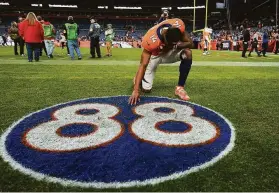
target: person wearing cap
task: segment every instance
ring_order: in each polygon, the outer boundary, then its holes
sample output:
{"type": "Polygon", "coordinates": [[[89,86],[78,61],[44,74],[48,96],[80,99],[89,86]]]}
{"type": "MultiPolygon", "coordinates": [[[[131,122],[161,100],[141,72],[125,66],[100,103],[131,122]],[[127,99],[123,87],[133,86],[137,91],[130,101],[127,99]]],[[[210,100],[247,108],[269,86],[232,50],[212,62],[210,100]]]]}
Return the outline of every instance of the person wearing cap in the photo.
{"type": "Polygon", "coordinates": [[[74,60],[75,56],[74,52],[75,50],[78,56],[78,60],[81,60],[82,58],[82,56],[79,47],[78,39],[79,31],[79,27],[74,21],[73,17],[71,16],[68,17],[68,21],[63,27],[64,33],[67,39],[67,43],[69,48],[70,54],[71,59],[74,60]]]}
{"type": "Polygon", "coordinates": [[[101,58],[101,54],[99,40],[100,35],[101,31],[101,27],[100,26],[93,17],[90,20],[91,24],[89,30],[88,36],[90,37],[90,50],[91,58],[95,58],[95,49],[98,57],[99,58],[101,58]]]}

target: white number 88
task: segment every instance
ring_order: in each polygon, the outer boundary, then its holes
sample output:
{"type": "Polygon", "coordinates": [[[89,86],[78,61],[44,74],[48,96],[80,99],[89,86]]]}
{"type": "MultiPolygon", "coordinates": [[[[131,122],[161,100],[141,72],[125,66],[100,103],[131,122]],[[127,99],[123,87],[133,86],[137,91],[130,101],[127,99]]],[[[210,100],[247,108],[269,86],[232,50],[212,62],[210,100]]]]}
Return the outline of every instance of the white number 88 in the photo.
{"type": "MultiPolygon", "coordinates": [[[[95,103],[88,103],[64,107],[58,110],[53,113],[53,120],[41,124],[27,131],[23,137],[23,143],[29,147],[40,151],[61,152],[69,152],[95,148],[109,144],[121,137],[124,132],[124,126],[114,118],[120,111],[120,109],[112,105],[95,103]],[[94,131],[86,135],[70,137],[59,135],[58,130],[70,124],[86,124],[94,126],[94,131]],[[93,109],[97,111],[95,114],[87,115],[83,115],[76,113],[84,109],[89,110],[93,109]]],[[[148,103],[135,107],[134,112],[141,116],[131,124],[129,128],[133,136],[142,141],[154,144],[155,145],[176,147],[185,146],[193,146],[205,144],[213,142],[219,135],[219,130],[215,125],[204,119],[195,116],[192,108],[187,106],[175,103],[148,103]],[[169,121],[168,120],[182,122],[192,127],[184,132],[165,132],[157,128],[158,123],[169,121]],[[171,109],[173,110],[169,113],[159,112],[154,110],[163,107],[171,109]]]]}

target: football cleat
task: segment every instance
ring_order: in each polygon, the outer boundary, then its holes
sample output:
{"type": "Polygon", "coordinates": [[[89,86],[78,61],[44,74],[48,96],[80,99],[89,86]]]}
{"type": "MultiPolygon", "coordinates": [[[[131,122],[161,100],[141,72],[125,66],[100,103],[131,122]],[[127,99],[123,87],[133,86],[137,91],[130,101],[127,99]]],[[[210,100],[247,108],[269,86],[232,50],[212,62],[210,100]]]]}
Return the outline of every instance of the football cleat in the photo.
{"type": "Polygon", "coordinates": [[[184,88],[185,87],[177,86],[176,85],[175,91],[175,95],[179,97],[181,100],[185,100],[186,101],[190,100],[190,98],[184,88]]]}

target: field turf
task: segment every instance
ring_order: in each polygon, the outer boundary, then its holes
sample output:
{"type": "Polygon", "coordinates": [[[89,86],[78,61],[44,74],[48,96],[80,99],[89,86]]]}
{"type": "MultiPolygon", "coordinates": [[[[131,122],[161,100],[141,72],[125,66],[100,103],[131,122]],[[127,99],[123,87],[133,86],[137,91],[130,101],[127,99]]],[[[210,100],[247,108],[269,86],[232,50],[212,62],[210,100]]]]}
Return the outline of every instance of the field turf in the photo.
{"type": "MultiPolygon", "coordinates": [[[[132,191],[215,191],[279,191],[279,57],[270,54],[268,58],[259,58],[255,56],[251,58],[242,59],[239,52],[213,51],[211,56],[202,56],[200,51],[194,50],[194,63],[188,81],[187,90],[193,102],[207,107],[220,113],[230,120],[236,129],[236,143],[234,149],[228,155],[211,167],[205,169],[174,181],[168,181],[154,186],[150,186],[116,189],[85,189],[78,187],[64,187],[58,184],[35,180],[13,169],[0,158],[0,191],[132,191]]],[[[57,48],[52,60],[42,57],[40,62],[27,63],[27,57],[14,56],[12,48],[0,47],[0,108],[0,133],[4,132],[13,122],[30,113],[56,104],[83,98],[122,95],[130,95],[132,90],[132,80],[136,72],[140,55],[140,49],[113,49],[113,58],[89,59],[89,49],[82,49],[84,59],[80,61],[70,61],[67,55],[57,48]]],[[[145,95],[150,96],[161,96],[174,98],[174,88],[178,79],[178,64],[172,65],[161,65],[158,69],[152,93],[145,95]]]]}

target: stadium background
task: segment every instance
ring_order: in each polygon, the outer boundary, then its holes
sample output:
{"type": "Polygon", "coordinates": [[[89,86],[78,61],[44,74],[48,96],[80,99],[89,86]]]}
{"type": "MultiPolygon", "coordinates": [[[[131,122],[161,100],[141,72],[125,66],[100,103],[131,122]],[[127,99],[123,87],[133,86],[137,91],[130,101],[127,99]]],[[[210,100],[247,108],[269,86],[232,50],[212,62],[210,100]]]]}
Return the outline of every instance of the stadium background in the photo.
{"type": "MultiPolygon", "coordinates": [[[[0,6],[0,34],[7,36],[8,28],[11,22],[17,20],[18,16],[25,16],[29,11],[33,11],[38,15],[49,18],[57,30],[57,42],[60,38],[59,36],[62,26],[69,15],[73,15],[76,22],[80,25],[81,32],[79,36],[82,41],[88,40],[88,30],[90,25],[89,18],[93,16],[97,19],[103,30],[106,28],[106,24],[111,23],[116,33],[115,42],[123,41],[127,42],[134,47],[140,47],[140,41],[145,32],[157,22],[161,14],[162,8],[169,9],[171,17],[178,17],[183,19],[187,27],[187,31],[193,32],[193,9],[179,9],[176,7],[194,7],[194,2],[175,1],[170,5],[167,1],[163,1],[159,4],[146,1],[125,1],[95,1],[91,2],[61,1],[58,5],[76,5],[78,8],[49,7],[48,4],[58,4],[54,1],[26,1],[22,2],[14,1],[10,1],[8,6],[0,6]],[[140,7],[143,9],[114,9],[114,6],[140,7]],[[32,3],[36,6],[31,6],[32,3]]],[[[216,3],[221,2],[217,0],[211,0],[208,6],[208,14],[205,8],[196,8],[195,21],[195,27],[194,31],[205,28],[205,18],[207,18],[207,26],[213,29],[212,40],[212,48],[216,50],[216,45],[218,41],[230,41],[230,50],[233,50],[233,42],[240,42],[240,50],[242,49],[241,36],[241,32],[244,26],[252,28],[251,35],[257,32],[261,33],[267,30],[271,37],[275,31],[276,21],[275,9],[276,5],[276,0],[266,2],[261,7],[262,1],[258,0],[253,1],[249,0],[229,1],[224,1],[225,7],[221,9],[216,7],[216,3]]],[[[202,33],[198,31],[190,34],[194,40],[197,49],[202,37],[202,33]]],[[[206,0],[196,0],[196,6],[206,6],[206,0]]],[[[271,39],[269,51],[273,51],[275,42],[271,39]]],[[[80,45],[83,47],[89,47],[88,43],[84,42],[80,45]]],[[[104,43],[104,32],[100,38],[104,43]]],[[[119,47],[119,44],[115,44],[115,47],[119,47]]]]}
{"type": "MultiPolygon", "coordinates": [[[[203,56],[201,51],[193,50],[194,60],[193,68],[190,75],[187,90],[191,96],[192,101],[215,110],[231,120],[236,129],[236,146],[230,154],[213,166],[201,171],[180,179],[152,186],[137,187],[125,189],[108,189],[112,191],[279,191],[278,175],[279,151],[278,145],[279,137],[278,129],[279,99],[279,73],[278,69],[279,57],[271,53],[265,58],[252,57],[247,59],[242,59],[239,52],[219,51],[212,51],[210,56],[203,56]]],[[[13,51],[11,47],[0,47],[0,71],[1,99],[0,106],[1,134],[5,131],[12,123],[27,114],[52,105],[83,98],[131,94],[132,80],[137,69],[141,52],[140,48],[122,49],[113,49],[113,57],[94,60],[89,60],[89,48],[81,48],[84,57],[83,61],[70,61],[66,53],[56,48],[53,60],[49,60],[44,55],[39,63],[30,65],[25,57],[13,56],[13,51]]],[[[66,20],[68,16],[72,15],[83,30],[80,39],[87,34],[89,26],[89,18],[95,15],[102,27],[111,22],[120,39],[125,39],[129,26],[133,26],[134,32],[132,36],[137,40],[158,20],[161,13],[162,7],[172,7],[171,13],[185,21],[188,32],[192,31],[193,10],[179,10],[175,7],[194,6],[193,2],[175,1],[170,4],[169,1],[152,2],[145,0],[83,1],[62,1],[46,0],[34,1],[28,0],[19,2],[14,0],[9,2],[11,6],[0,6],[0,14],[1,20],[0,31],[5,34],[11,21],[16,21],[18,16],[23,16],[30,11],[34,11],[37,15],[46,16],[58,29],[66,20]],[[143,10],[114,10],[113,6],[141,6],[143,10]],[[48,8],[50,3],[65,5],[78,5],[78,8],[48,8]],[[44,7],[30,7],[31,3],[42,4],[44,7]],[[108,6],[108,9],[98,9],[98,6],[108,6]]],[[[216,1],[209,0],[208,15],[208,27],[212,27],[214,31],[213,37],[226,39],[227,34],[232,32],[239,38],[241,25],[247,24],[256,30],[268,29],[270,35],[275,29],[275,9],[276,1],[270,1],[256,9],[264,1],[258,0],[230,0],[230,12],[231,30],[226,19],[228,15],[227,9],[216,9],[216,1]]],[[[1,173],[0,182],[0,191],[101,191],[94,189],[82,189],[78,187],[65,187],[58,184],[38,181],[19,172],[14,170],[1,159],[0,164],[1,173]]],[[[153,93],[146,96],[162,96],[174,98],[173,91],[174,84],[177,80],[177,65],[166,65],[159,68],[153,93]]],[[[205,24],[205,9],[196,9],[196,29],[203,29],[205,24]]],[[[193,33],[192,37],[199,42],[202,33],[193,33]]],[[[197,0],[196,5],[205,5],[205,0],[197,0]]]]}

